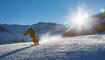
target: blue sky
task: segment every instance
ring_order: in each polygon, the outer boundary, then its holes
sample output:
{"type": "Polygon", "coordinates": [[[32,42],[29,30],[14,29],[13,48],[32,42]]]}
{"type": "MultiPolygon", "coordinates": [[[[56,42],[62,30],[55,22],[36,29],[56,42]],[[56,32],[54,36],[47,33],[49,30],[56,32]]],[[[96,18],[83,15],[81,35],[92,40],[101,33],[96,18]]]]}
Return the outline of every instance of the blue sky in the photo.
{"type": "Polygon", "coordinates": [[[0,0],[0,21],[1,23],[12,24],[20,24],[25,25],[29,24],[27,25],[33,24],[39,22],[52,22],[59,23],[63,23],[65,19],[65,16],[69,15],[67,14],[70,13],[70,10],[75,10],[78,6],[79,5],[85,5],[85,9],[86,7],[87,9],[92,11],[91,15],[92,14],[94,14],[99,13],[101,8],[105,9],[105,0],[0,0]]]}

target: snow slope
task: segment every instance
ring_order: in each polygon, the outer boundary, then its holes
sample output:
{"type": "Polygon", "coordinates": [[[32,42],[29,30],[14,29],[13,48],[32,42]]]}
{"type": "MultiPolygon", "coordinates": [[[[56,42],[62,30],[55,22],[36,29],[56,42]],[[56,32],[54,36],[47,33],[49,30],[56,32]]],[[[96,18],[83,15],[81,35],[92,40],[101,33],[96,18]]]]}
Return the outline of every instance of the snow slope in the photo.
{"type": "Polygon", "coordinates": [[[82,36],[67,38],[62,38],[59,36],[53,36],[43,35],[45,36],[40,38],[43,38],[40,41],[40,45],[35,46],[31,47],[30,44],[32,44],[31,42],[25,43],[10,44],[4,45],[0,45],[0,60],[105,60],[105,35],[96,35],[82,36]]]}

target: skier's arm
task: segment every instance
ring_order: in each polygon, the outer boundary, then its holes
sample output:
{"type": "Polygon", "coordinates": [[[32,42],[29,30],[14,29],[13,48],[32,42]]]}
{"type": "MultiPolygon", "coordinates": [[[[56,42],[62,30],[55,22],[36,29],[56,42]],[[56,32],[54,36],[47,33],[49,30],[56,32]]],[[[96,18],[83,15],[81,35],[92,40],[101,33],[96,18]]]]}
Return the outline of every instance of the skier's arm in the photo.
{"type": "Polygon", "coordinates": [[[26,35],[29,33],[29,30],[28,30],[23,34],[26,35]]]}

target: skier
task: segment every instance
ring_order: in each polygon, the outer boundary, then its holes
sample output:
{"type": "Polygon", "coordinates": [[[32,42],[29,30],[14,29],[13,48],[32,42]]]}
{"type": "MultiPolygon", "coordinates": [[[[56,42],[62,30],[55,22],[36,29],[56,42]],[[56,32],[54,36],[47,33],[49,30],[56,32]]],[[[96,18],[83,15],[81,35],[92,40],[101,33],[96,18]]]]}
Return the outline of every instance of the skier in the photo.
{"type": "Polygon", "coordinates": [[[29,34],[32,39],[32,40],[34,43],[34,45],[38,45],[39,44],[38,40],[37,40],[35,35],[36,33],[32,28],[30,25],[29,29],[23,34],[25,35],[29,34]]]}

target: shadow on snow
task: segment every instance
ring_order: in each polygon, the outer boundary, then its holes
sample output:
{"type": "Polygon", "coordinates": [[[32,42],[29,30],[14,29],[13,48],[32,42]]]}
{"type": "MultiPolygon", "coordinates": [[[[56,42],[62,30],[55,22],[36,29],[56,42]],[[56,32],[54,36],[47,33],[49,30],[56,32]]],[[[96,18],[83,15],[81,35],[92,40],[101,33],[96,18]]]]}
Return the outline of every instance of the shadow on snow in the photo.
{"type": "Polygon", "coordinates": [[[26,47],[19,49],[13,51],[0,56],[0,60],[1,59],[5,57],[15,53],[20,51],[31,47],[32,46],[27,46],[29,47],[26,47]]]}

